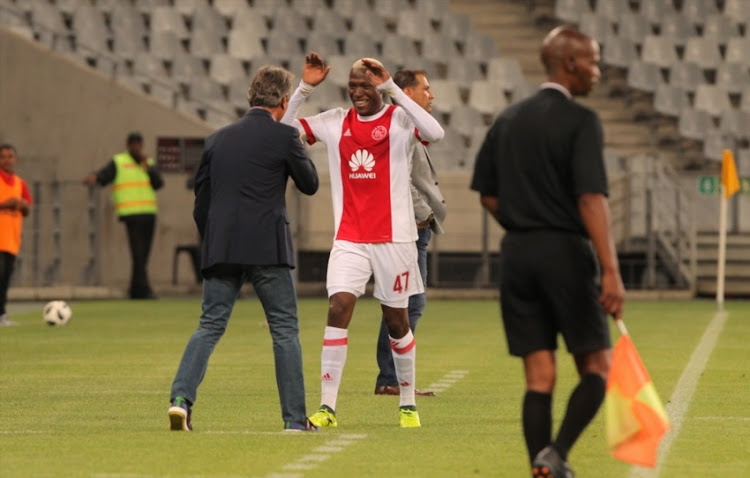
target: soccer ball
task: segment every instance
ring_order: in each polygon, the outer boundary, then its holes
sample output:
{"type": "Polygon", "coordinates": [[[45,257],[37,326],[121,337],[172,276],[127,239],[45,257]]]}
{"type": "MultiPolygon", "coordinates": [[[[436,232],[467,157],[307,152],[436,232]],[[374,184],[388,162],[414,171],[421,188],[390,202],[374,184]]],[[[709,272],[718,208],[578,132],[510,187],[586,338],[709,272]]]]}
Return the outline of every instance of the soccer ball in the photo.
{"type": "Polygon", "coordinates": [[[68,323],[72,316],[72,310],[66,302],[61,300],[55,300],[57,301],[52,301],[46,304],[43,310],[43,320],[50,326],[63,326],[68,323]]]}

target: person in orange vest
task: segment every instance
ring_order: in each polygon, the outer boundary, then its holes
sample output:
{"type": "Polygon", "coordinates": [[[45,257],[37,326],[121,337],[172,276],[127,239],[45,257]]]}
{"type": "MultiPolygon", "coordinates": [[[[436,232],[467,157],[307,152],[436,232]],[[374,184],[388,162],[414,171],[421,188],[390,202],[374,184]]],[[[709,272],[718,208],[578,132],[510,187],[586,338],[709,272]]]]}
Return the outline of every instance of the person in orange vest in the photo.
{"type": "Polygon", "coordinates": [[[10,319],[6,312],[7,294],[16,259],[20,249],[22,232],[23,218],[29,214],[32,200],[29,190],[25,182],[15,174],[15,167],[17,160],[17,152],[11,144],[0,144],[0,327],[14,326],[18,324],[10,319]]]}
{"type": "Polygon", "coordinates": [[[127,151],[115,155],[102,169],[85,177],[83,183],[91,187],[97,185],[103,186],[111,184],[113,202],[119,218],[125,224],[132,261],[132,269],[129,295],[131,299],[154,299],[155,297],[148,280],[147,265],[153,239],[158,209],[155,191],[163,187],[163,179],[155,164],[154,160],[143,154],[143,139],[141,133],[133,132],[127,136],[127,151]]]}

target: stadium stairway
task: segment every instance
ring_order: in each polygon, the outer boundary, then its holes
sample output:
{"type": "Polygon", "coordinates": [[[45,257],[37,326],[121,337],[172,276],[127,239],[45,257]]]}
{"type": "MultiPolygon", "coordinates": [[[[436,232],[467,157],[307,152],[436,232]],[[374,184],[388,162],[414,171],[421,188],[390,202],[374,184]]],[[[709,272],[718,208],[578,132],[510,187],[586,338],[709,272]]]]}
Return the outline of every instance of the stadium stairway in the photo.
{"type": "MultiPolygon", "coordinates": [[[[530,0],[452,0],[450,4],[453,10],[470,16],[478,32],[492,36],[496,41],[501,56],[515,58],[520,62],[525,78],[534,83],[544,82],[545,76],[539,57],[539,48],[545,35],[553,25],[561,23],[553,19],[552,14],[554,1],[534,0],[535,7],[533,13],[529,11],[530,0]]],[[[603,121],[606,146],[617,150],[622,157],[651,152],[652,124],[634,121],[635,109],[627,107],[624,97],[613,96],[622,86],[622,72],[604,71],[604,78],[610,78],[594,90],[590,96],[579,101],[597,111],[603,121]]]]}
{"type": "MultiPolygon", "coordinates": [[[[727,234],[726,255],[725,294],[728,298],[737,297],[750,297],[750,234],[727,234]]],[[[719,240],[717,232],[701,232],[698,236],[697,246],[698,250],[697,259],[697,294],[703,296],[715,296],[717,287],[717,269],[718,265],[717,254],[719,240]]]]}

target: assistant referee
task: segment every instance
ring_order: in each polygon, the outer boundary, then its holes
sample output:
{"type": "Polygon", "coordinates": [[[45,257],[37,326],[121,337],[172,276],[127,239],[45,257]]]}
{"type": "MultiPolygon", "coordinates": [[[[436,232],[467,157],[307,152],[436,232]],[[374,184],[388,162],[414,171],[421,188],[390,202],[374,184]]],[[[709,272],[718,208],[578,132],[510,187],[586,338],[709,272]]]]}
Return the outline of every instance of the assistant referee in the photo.
{"type": "Polygon", "coordinates": [[[563,26],[551,31],[543,41],[541,56],[548,78],[535,95],[504,110],[491,127],[477,156],[471,188],[479,192],[481,203],[506,231],[501,244],[500,276],[501,310],[510,353],[523,358],[526,384],[522,415],[524,433],[534,476],[555,478],[573,476],[566,457],[574,443],[594,416],[603,401],[611,354],[607,314],[619,319],[623,312],[624,290],[611,231],[607,199],[608,188],[603,156],[603,136],[601,122],[594,111],[573,101],[573,96],[587,95],[599,79],[599,47],[596,41],[571,27],[563,26]],[[556,438],[552,440],[552,397],[556,376],[555,353],[558,333],[562,335],[569,352],[573,355],[580,379],[569,400],[567,410],[556,438]]]}

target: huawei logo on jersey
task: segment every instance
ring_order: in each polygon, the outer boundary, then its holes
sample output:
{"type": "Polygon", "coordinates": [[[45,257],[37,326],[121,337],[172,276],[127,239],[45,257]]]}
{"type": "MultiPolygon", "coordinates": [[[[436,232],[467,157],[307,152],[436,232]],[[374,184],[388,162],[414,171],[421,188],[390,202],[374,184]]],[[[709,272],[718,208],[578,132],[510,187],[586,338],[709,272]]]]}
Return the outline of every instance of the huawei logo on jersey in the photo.
{"type": "Polygon", "coordinates": [[[364,149],[361,149],[352,154],[349,164],[352,171],[349,175],[349,179],[376,179],[376,173],[371,172],[375,165],[375,161],[373,155],[364,149]],[[364,172],[358,172],[360,168],[364,169],[364,172]]]}

